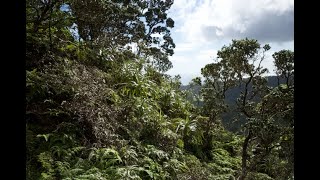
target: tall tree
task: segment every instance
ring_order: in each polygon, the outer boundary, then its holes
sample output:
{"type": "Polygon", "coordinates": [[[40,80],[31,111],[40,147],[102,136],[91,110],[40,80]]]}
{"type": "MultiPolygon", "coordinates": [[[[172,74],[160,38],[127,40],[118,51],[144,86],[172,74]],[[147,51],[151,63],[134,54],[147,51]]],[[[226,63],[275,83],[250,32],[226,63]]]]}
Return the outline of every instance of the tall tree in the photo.
{"type": "Polygon", "coordinates": [[[150,59],[150,60],[160,71],[166,71],[173,66],[167,57],[173,55],[173,51],[175,45],[170,35],[170,31],[169,29],[174,27],[174,21],[167,16],[167,11],[173,3],[173,0],[118,0],[70,0],[70,5],[72,13],[76,20],[75,22],[81,39],[96,44],[94,43],[102,44],[105,49],[120,49],[127,45],[135,45],[137,56],[142,56],[150,59]]]}
{"type": "MultiPolygon", "coordinates": [[[[265,107],[279,105],[280,101],[276,101],[272,97],[276,94],[281,97],[286,98],[291,102],[282,100],[283,103],[288,102],[284,107],[291,103],[292,97],[288,97],[288,94],[283,92],[284,89],[280,87],[272,91],[268,88],[266,79],[263,76],[269,71],[260,64],[265,60],[265,53],[271,47],[267,44],[262,47],[257,40],[251,39],[244,39],[240,40],[233,40],[229,46],[223,46],[221,50],[217,53],[218,57],[215,63],[206,65],[202,70],[202,74],[205,78],[203,91],[204,101],[204,113],[208,114],[213,124],[221,115],[221,113],[225,112],[228,108],[224,101],[226,92],[231,88],[238,86],[242,89],[240,96],[237,100],[237,109],[240,115],[248,119],[244,127],[245,137],[242,147],[242,171],[240,172],[239,179],[242,180],[247,176],[247,174],[255,169],[257,165],[267,158],[271,154],[272,150],[280,139],[282,127],[278,126],[274,115],[284,111],[290,114],[288,109],[270,109],[269,107],[267,112],[265,107]],[[264,149],[258,153],[252,154],[252,150],[260,149],[264,149]],[[260,103],[255,102],[260,99],[260,103]]],[[[281,71],[291,75],[292,72],[286,71],[283,67],[284,62],[289,60],[283,57],[281,62],[276,65],[281,71]]],[[[274,56],[278,57],[279,53],[274,56]]],[[[291,66],[286,66],[290,69],[291,66]]]]}
{"type": "Polygon", "coordinates": [[[274,53],[276,71],[279,76],[286,78],[286,84],[272,89],[267,86],[267,80],[262,76],[269,71],[261,66],[261,64],[265,58],[265,53],[271,47],[267,44],[262,47],[256,40],[250,39],[243,39],[241,40],[233,40],[229,46],[223,46],[218,53],[218,57],[215,63],[206,65],[201,71],[205,79],[203,88],[204,104],[204,113],[210,117],[212,123],[221,116],[221,113],[229,109],[224,102],[226,92],[231,88],[238,86],[241,88],[241,93],[237,100],[237,107],[238,113],[246,118],[247,122],[244,126],[245,138],[242,147],[242,164],[238,179],[244,180],[249,173],[256,172],[265,173],[274,177],[277,175],[287,179],[292,176],[293,168],[293,84],[293,52],[283,50],[279,52],[274,53]],[[283,165],[284,162],[287,168],[280,170],[269,170],[267,162],[279,158],[283,165]]]}
{"type": "Polygon", "coordinates": [[[53,51],[57,51],[60,47],[73,41],[73,38],[69,29],[73,25],[73,20],[70,14],[66,11],[62,10],[64,2],[59,0],[27,0],[26,5],[26,63],[27,69],[32,69],[50,61],[50,56],[47,55],[53,51]]]}
{"type": "Polygon", "coordinates": [[[227,107],[224,102],[226,91],[235,86],[240,86],[242,89],[241,95],[238,99],[237,106],[238,104],[238,110],[247,117],[252,117],[250,104],[253,99],[260,93],[263,87],[262,85],[265,85],[265,81],[262,77],[268,70],[260,65],[265,58],[265,52],[271,48],[268,44],[263,47],[255,40],[251,39],[243,39],[241,40],[233,40],[229,46],[224,46],[217,53],[218,57],[215,62],[207,65],[200,70],[205,79],[205,84],[203,89],[203,93],[205,97],[205,113],[213,115],[215,110],[219,114],[225,111],[227,107]],[[220,107],[222,108],[215,108],[220,107]]]}
{"type": "Polygon", "coordinates": [[[278,84],[280,84],[279,81],[280,78],[285,78],[287,86],[291,86],[293,84],[294,68],[294,52],[293,52],[290,50],[282,50],[278,52],[276,52],[272,55],[274,59],[274,63],[276,67],[276,73],[278,77],[278,84]]]}

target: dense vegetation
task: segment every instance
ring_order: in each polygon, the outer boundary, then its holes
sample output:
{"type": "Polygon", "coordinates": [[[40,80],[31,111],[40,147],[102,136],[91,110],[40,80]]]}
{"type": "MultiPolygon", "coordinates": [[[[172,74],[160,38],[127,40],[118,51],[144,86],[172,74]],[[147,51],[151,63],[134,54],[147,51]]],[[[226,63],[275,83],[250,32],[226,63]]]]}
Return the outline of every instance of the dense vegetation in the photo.
{"type": "MultiPolygon", "coordinates": [[[[241,126],[247,122],[245,121],[247,121],[245,117],[238,117],[238,112],[234,110],[237,108],[237,98],[241,95],[242,89],[242,85],[238,86],[236,86],[231,88],[226,91],[225,96],[225,102],[227,106],[228,104],[229,109],[228,111],[222,114],[222,116],[221,120],[224,127],[228,130],[235,133],[239,133],[241,130],[241,126]]],[[[202,97],[201,96],[201,92],[202,86],[198,84],[194,84],[194,82],[189,83],[191,84],[181,86],[181,90],[185,90],[187,93],[187,97],[186,95],[187,100],[191,102],[192,104],[198,108],[202,108],[204,105],[204,101],[202,97]]],[[[276,87],[280,84],[286,83],[286,78],[284,78],[280,76],[266,76],[267,85],[271,88],[275,88],[276,87]]],[[[261,99],[257,98],[253,100],[255,102],[259,102],[260,100],[261,99]]],[[[249,89],[253,87],[251,82],[248,87],[249,89]]],[[[289,78],[292,80],[293,76],[289,78]]]]}
{"type": "Polygon", "coordinates": [[[194,79],[190,84],[201,86],[201,92],[191,94],[198,101],[203,98],[203,107],[198,107],[187,99],[191,91],[181,90],[180,76],[172,77],[164,73],[173,66],[167,57],[174,53],[175,44],[170,36],[170,29],[174,27],[174,21],[167,15],[167,11],[173,3],[173,0],[35,0],[27,0],[26,49],[26,140],[27,150],[26,171],[27,179],[191,179],[212,179],[217,180],[242,179],[293,179],[293,80],[293,52],[287,50],[279,51],[273,55],[278,77],[287,79],[282,85],[279,81],[276,87],[269,87],[264,76],[268,71],[260,65],[264,58],[264,52],[270,49],[269,45],[262,46],[254,39],[233,40],[231,44],[223,47],[218,53],[217,61],[202,68],[203,81],[199,78],[194,79]],[[238,102],[232,110],[240,117],[247,118],[239,134],[227,131],[221,122],[222,114],[230,110],[225,101],[227,91],[237,86],[241,87],[241,92],[237,98],[238,102]]]}

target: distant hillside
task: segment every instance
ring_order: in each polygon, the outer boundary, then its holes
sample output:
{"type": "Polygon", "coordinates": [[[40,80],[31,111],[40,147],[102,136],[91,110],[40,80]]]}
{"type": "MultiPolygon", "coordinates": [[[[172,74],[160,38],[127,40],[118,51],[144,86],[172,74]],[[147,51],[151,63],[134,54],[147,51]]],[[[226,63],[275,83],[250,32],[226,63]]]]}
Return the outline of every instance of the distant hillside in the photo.
{"type": "MultiPolygon", "coordinates": [[[[225,127],[226,128],[231,131],[235,132],[239,130],[242,124],[244,124],[246,120],[245,119],[244,117],[239,117],[239,120],[235,122],[233,120],[236,114],[234,110],[233,112],[232,110],[231,111],[224,114],[222,118],[224,119],[222,121],[225,127]]],[[[232,107],[235,107],[236,103],[236,99],[239,97],[241,90],[242,87],[237,87],[231,89],[226,92],[226,102],[231,108],[232,109],[232,107]]],[[[271,87],[275,87],[278,85],[278,81],[277,76],[269,76],[267,77],[268,81],[268,86],[271,87]]],[[[200,86],[195,86],[192,92],[192,93],[197,94],[200,92],[201,88],[200,86]]],[[[181,90],[189,90],[191,86],[187,85],[182,85],[181,88],[181,90]]],[[[202,102],[198,103],[200,104],[194,103],[194,105],[199,106],[203,106],[203,103],[202,102]]],[[[280,83],[285,83],[285,79],[280,79],[280,83]]],[[[190,100],[191,102],[190,96],[188,100],[190,100]]],[[[248,87],[251,88],[251,87],[252,86],[248,87]]]]}

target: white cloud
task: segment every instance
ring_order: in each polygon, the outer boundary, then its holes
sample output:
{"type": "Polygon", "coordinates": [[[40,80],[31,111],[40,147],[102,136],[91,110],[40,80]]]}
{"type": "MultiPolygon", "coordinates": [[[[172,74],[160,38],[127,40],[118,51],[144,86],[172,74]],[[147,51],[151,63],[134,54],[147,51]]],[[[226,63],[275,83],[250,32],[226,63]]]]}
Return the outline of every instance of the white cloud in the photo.
{"type": "Polygon", "coordinates": [[[217,50],[209,49],[202,49],[204,50],[200,50],[199,54],[196,56],[198,59],[204,61],[202,60],[206,60],[207,62],[207,60],[212,61],[215,57],[216,59],[217,50]]]}
{"type": "Polygon", "coordinates": [[[175,0],[171,11],[172,16],[177,23],[178,26],[175,31],[183,34],[186,41],[199,42],[204,43],[207,39],[206,34],[202,31],[207,27],[215,27],[217,28],[214,34],[218,36],[223,36],[225,30],[232,29],[233,31],[237,31],[242,33],[249,29],[251,24],[256,24],[257,20],[262,20],[258,18],[264,15],[266,13],[272,13],[276,16],[279,16],[286,12],[293,10],[293,0],[276,0],[278,1],[270,0],[259,1],[253,0],[204,0],[200,1],[188,0],[175,0]]]}
{"type": "MultiPolygon", "coordinates": [[[[169,12],[169,16],[175,21],[175,27],[172,31],[172,36],[176,45],[175,54],[170,58],[174,67],[167,73],[172,74],[180,74],[183,76],[190,77],[194,75],[200,75],[200,69],[207,64],[212,62],[213,57],[216,57],[216,53],[223,45],[227,45],[231,43],[231,39],[237,39],[246,37],[258,39],[261,44],[269,43],[272,48],[270,52],[270,57],[263,65],[269,68],[271,73],[273,71],[272,58],[271,54],[278,50],[285,49],[289,49],[293,50],[293,12],[294,0],[228,0],[175,0],[169,12]]],[[[188,78],[181,78],[185,81],[188,78]]]]}
{"type": "Polygon", "coordinates": [[[178,44],[180,45],[173,50],[177,53],[178,52],[183,52],[192,50],[194,47],[195,46],[191,43],[185,43],[181,44],[178,44]]]}
{"type": "Polygon", "coordinates": [[[209,49],[202,49],[196,48],[184,54],[179,53],[179,55],[175,55],[171,57],[170,58],[170,59],[173,64],[174,68],[170,69],[167,73],[173,75],[181,74],[181,80],[183,84],[188,84],[191,79],[198,76],[201,76],[201,70],[205,65],[213,62],[213,58],[217,57],[216,56],[217,51],[207,48],[209,49]]]}

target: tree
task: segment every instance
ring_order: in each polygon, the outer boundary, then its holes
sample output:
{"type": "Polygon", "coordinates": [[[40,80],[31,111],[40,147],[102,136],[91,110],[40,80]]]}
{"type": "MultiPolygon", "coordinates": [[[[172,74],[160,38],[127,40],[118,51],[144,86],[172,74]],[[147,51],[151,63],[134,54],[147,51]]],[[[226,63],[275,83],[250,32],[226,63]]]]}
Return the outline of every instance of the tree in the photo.
{"type": "Polygon", "coordinates": [[[293,84],[294,68],[294,52],[293,52],[289,50],[282,50],[278,52],[276,52],[272,55],[274,59],[274,63],[276,67],[276,69],[275,71],[278,77],[278,85],[279,83],[279,79],[281,78],[285,78],[287,86],[291,86],[293,84]]]}
{"type": "Polygon", "coordinates": [[[294,121],[293,113],[294,107],[293,88],[283,84],[274,88],[265,96],[262,99],[256,106],[256,112],[254,118],[246,124],[247,128],[252,130],[255,138],[252,142],[253,146],[252,152],[255,154],[251,159],[251,164],[249,169],[257,169],[262,172],[269,174],[272,177],[276,177],[286,179],[290,179],[293,174],[293,145],[294,121]],[[273,160],[274,164],[267,163],[273,160]]]}
{"type": "Polygon", "coordinates": [[[261,64],[265,57],[264,53],[271,48],[269,45],[265,45],[262,49],[256,40],[248,39],[244,39],[242,40],[233,40],[231,45],[225,46],[217,53],[218,57],[215,63],[208,64],[203,68],[201,70],[202,75],[205,77],[203,90],[203,95],[205,100],[204,113],[209,115],[212,120],[228,109],[224,101],[225,97],[226,91],[233,87],[238,86],[242,88],[242,92],[237,103],[239,111],[247,117],[251,117],[251,109],[249,101],[256,97],[263,86],[257,86],[265,80],[260,76],[267,72],[267,69],[262,67],[261,64]]]}
{"type": "Polygon", "coordinates": [[[75,22],[81,39],[97,45],[102,48],[108,51],[111,49],[123,49],[124,46],[133,45],[137,46],[136,53],[139,57],[148,58],[160,71],[165,71],[173,66],[167,57],[173,55],[175,46],[175,45],[170,35],[170,31],[169,29],[174,27],[174,21],[167,16],[167,11],[174,2],[171,0],[162,1],[164,0],[111,0],[70,0],[71,12],[75,18],[75,22]]]}
{"type": "MultiPolygon", "coordinates": [[[[237,101],[237,106],[238,114],[246,118],[247,122],[244,128],[245,138],[242,147],[242,169],[238,178],[242,180],[247,176],[248,172],[253,171],[257,165],[267,158],[281,138],[281,129],[291,127],[287,125],[281,126],[277,125],[284,120],[275,120],[275,115],[286,111],[287,118],[292,111],[285,109],[292,101],[293,97],[283,92],[284,88],[279,87],[271,91],[267,84],[266,80],[263,76],[269,71],[260,65],[265,58],[265,53],[271,47],[267,44],[262,47],[256,40],[250,39],[243,39],[241,40],[233,40],[229,46],[223,46],[221,50],[217,53],[218,57],[215,63],[206,65],[201,71],[205,78],[203,90],[204,102],[204,113],[209,115],[213,123],[220,118],[221,113],[225,112],[228,108],[224,101],[226,91],[238,85],[242,90],[240,96],[237,101]],[[284,109],[278,108],[264,108],[267,106],[280,106],[281,103],[284,109]],[[272,98],[276,93],[278,98],[281,97],[279,102],[272,98]],[[252,154],[253,149],[260,149],[259,153],[252,154]],[[281,100],[281,98],[287,98],[288,101],[281,100]]],[[[277,71],[283,74],[287,74],[286,77],[291,76],[292,72],[290,70],[292,66],[291,61],[291,55],[281,56],[282,53],[276,53],[277,71]],[[286,66],[282,64],[291,64],[286,66]]],[[[290,90],[288,93],[291,94],[290,90]]]]}
{"type": "Polygon", "coordinates": [[[201,79],[201,77],[195,77],[197,78],[193,78],[189,83],[185,91],[186,93],[186,99],[187,99],[193,104],[197,106],[197,110],[200,110],[200,103],[204,102],[203,101],[201,94],[201,93],[200,89],[202,84],[201,79]]]}
{"type": "Polygon", "coordinates": [[[63,1],[57,0],[27,0],[26,5],[26,63],[27,69],[31,70],[52,61],[52,56],[47,54],[54,51],[57,52],[62,47],[67,44],[69,45],[74,40],[69,29],[72,26],[73,22],[71,15],[67,12],[61,9],[64,4],[63,1]]]}

